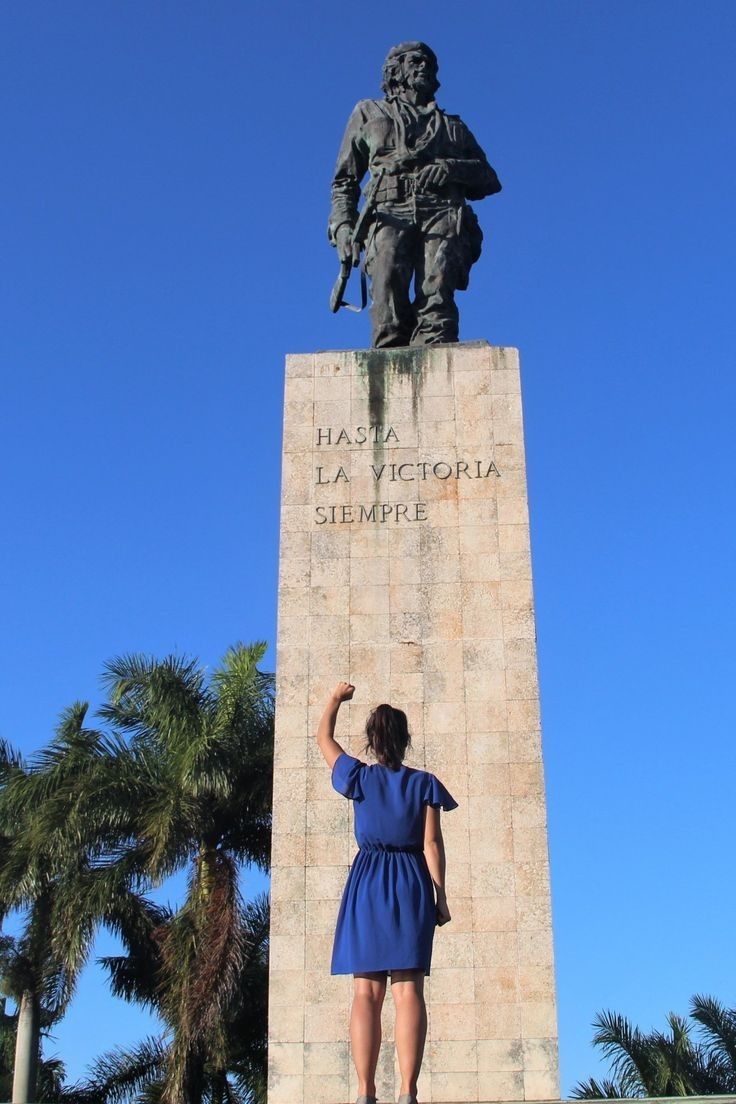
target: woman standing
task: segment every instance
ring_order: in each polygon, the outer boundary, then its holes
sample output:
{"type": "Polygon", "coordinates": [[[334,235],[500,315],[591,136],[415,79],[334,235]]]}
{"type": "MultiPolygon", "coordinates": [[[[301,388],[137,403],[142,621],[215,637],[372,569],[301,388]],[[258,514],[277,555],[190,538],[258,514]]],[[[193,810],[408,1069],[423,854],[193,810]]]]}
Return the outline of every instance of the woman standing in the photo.
{"type": "Polygon", "coordinates": [[[381,1011],[389,974],[396,1013],[396,1043],[401,1079],[400,1104],[414,1104],[426,1036],[427,1020],[423,989],[430,967],[435,927],[451,920],[445,892],[445,854],[440,825],[440,807],[452,811],[458,804],[434,774],[402,765],[410,740],[405,713],[388,705],[379,705],[367,718],[365,751],[371,750],[377,762],[371,766],[346,753],[333,736],[340,704],[353,698],[354,686],[341,682],[331,694],[318,727],[317,743],[332,773],[333,788],[354,802],[355,834],[359,849],[349,872],[338,915],[330,973],[354,975],[354,993],[350,1019],[351,1046],[358,1079],[358,1104],[376,1104],[375,1075],[381,1043],[381,1011]]]}

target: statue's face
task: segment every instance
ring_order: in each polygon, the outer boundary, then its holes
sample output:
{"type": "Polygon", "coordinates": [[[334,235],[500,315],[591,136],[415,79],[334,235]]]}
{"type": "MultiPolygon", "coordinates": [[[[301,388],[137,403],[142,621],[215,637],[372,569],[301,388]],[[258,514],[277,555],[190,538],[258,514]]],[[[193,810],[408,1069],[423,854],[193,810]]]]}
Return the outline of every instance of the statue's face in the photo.
{"type": "Polygon", "coordinates": [[[430,94],[434,91],[436,79],[435,67],[433,62],[422,50],[416,50],[408,53],[402,58],[402,68],[405,88],[421,93],[430,94]]]}

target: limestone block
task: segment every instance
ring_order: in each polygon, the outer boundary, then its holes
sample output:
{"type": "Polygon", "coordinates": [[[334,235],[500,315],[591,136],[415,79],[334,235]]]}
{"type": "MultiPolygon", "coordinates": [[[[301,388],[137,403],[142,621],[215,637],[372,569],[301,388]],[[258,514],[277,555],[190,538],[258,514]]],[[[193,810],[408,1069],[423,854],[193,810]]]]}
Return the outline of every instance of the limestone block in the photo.
{"type": "Polygon", "coordinates": [[[514,865],[509,862],[482,862],[473,864],[472,895],[480,897],[503,897],[514,896],[514,865]]]}
{"type": "Polygon", "coordinates": [[[288,1002],[280,1003],[269,994],[270,1011],[269,1016],[269,1049],[273,1042],[287,1043],[293,1041],[303,1048],[304,1030],[304,1020],[303,995],[297,1003],[288,1002]]]}
{"type": "Polygon", "coordinates": [[[304,1076],[304,1097],[315,1104],[332,1104],[333,1101],[342,1099],[345,1094],[345,1076],[341,1073],[318,1073],[304,1076]]]}
{"type": "Polygon", "coordinates": [[[505,1040],[521,1039],[521,1005],[517,1004],[490,1003],[477,1001],[475,1005],[475,1023],[476,1039],[505,1040]]]}
{"type": "Polygon", "coordinates": [[[520,1072],[510,1071],[499,1072],[484,1070],[478,1071],[479,1098],[484,1101],[508,1101],[525,1099],[524,1094],[525,1075],[520,1072]]]}
{"type": "Polygon", "coordinates": [[[305,876],[304,866],[299,865],[290,867],[286,866],[273,867],[271,874],[271,899],[272,905],[283,900],[293,900],[299,902],[304,902],[305,876]]]}
{"type": "Polygon", "coordinates": [[[547,1101],[559,1098],[559,1079],[556,1069],[546,1070],[526,1070],[524,1074],[524,1099],[528,1101],[547,1101]]]}
{"type": "Polygon", "coordinates": [[[538,731],[510,733],[508,737],[509,741],[509,761],[513,763],[537,761],[541,761],[542,756],[540,735],[538,731]]]}
{"type": "Polygon", "coordinates": [[[520,965],[518,973],[520,999],[525,1002],[548,1001],[554,999],[555,987],[554,970],[552,966],[538,966],[520,965]]]}
{"type": "Polygon", "coordinates": [[[305,942],[304,935],[290,933],[272,932],[270,939],[270,953],[274,959],[276,968],[286,971],[294,971],[303,970],[305,957],[305,942]]]}
{"type": "Polygon", "coordinates": [[[304,1045],[304,1075],[311,1076],[329,1074],[338,1075],[346,1080],[349,1072],[349,1045],[346,1039],[339,1042],[311,1042],[304,1045]]]}
{"type": "Polygon", "coordinates": [[[304,1071],[304,1047],[298,1042],[283,1042],[271,1041],[269,1045],[269,1068],[279,1076],[301,1075],[304,1071]]]}
{"type": "MultiPolygon", "coordinates": [[[[512,793],[511,786],[510,768],[507,761],[492,763],[473,761],[473,768],[468,777],[468,793],[470,797],[482,797],[487,795],[491,797],[507,797],[512,793]]],[[[507,756],[509,751],[506,745],[505,750],[507,756]]],[[[506,826],[507,818],[502,822],[506,826]]]]}
{"type": "Polygon", "coordinates": [[[511,827],[502,824],[497,826],[491,821],[488,827],[477,831],[471,830],[468,834],[468,844],[469,856],[476,865],[485,862],[503,863],[513,859],[513,833],[511,827]]]}
{"type": "Polygon", "coordinates": [[[275,899],[271,899],[271,931],[272,935],[286,936],[295,935],[303,936],[305,929],[305,917],[306,907],[304,899],[275,899]]]}
{"type": "Polygon", "coordinates": [[[340,867],[323,865],[306,868],[306,900],[328,900],[339,901],[344,885],[346,873],[345,869],[340,867]]]}
{"type": "Polygon", "coordinates": [[[527,1039],[553,1036],[556,1030],[556,1012],[554,1002],[550,1001],[532,1001],[522,1003],[520,1008],[521,1016],[522,1036],[527,1039]]]}
{"type": "Polygon", "coordinates": [[[472,910],[473,902],[471,897],[464,897],[457,894],[453,894],[452,901],[452,925],[455,932],[471,932],[474,930],[473,925],[473,915],[472,910]]]}
{"type": "Polygon", "coordinates": [[[334,978],[330,977],[330,986],[322,985],[329,973],[333,943],[333,931],[328,931],[318,935],[311,933],[306,942],[305,971],[305,983],[309,986],[312,972],[316,972],[319,976],[317,985],[310,989],[310,997],[317,1002],[319,989],[323,987],[328,995],[325,999],[334,1000],[334,978]]]}
{"type": "MultiPolygon", "coordinates": [[[[445,967],[438,964],[435,958],[432,965],[431,982],[432,1001],[445,1004],[464,1004],[474,996],[474,978],[475,972],[472,966],[458,967],[445,967]]],[[[456,921],[455,911],[453,911],[453,926],[456,921]]]]}
{"type": "Polygon", "coordinates": [[[473,914],[473,930],[477,932],[514,931],[517,925],[517,898],[510,893],[505,896],[498,896],[484,897],[480,895],[474,896],[472,902],[473,914]]]}
{"type": "Polygon", "coordinates": [[[477,1062],[476,1042],[472,1040],[466,1041],[440,1042],[434,1041],[429,1044],[429,1058],[433,1071],[449,1073],[457,1071],[462,1072],[474,1068],[477,1062]]]}
{"type": "Polygon", "coordinates": [[[304,1075],[295,1075],[281,1074],[274,1063],[269,1062],[268,1076],[269,1080],[269,1104],[289,1104],[296,1099],[300,1100],[304,1098],[304,1075]]]}
{"type": "Polygon", "coordinates": [[[332,1004],[308,1002],[305,1007],[304,1042],[341,1042],[345,1040],[347,1033],[347,1006],[343,1002],[332,1004]]]}
{"type": "Polygon", "coordinates": [[[479,1072],[492,1072],[499,1073],[521,1071],[525,1068],[525,1059],[520,1040],[480,1040],[476,1043],[479,1072]]]}
{"type": "MultiPolygon", "coordinates": [[[[303,1001],[305,993],[304,968],[303,963],[291,968],[283,968],[279,966],[273,969],[270,976],[269,994],[272,1005],[300,1005],[303,1001]]],[[[303,1038],[303,1015],[302,1015],[299,1039],[303,1038]]]]}
{"type": "Polygon", "coordinates": [[[525,1039],[522,1044],[523,1056],[523,1066],[526,1071],[547,1071],[556,1069],[557,1059],[557,1040],[552,1038],[543,1039],[525,1039]]]}
{"type": "Polygon", "coordinates": [[[440,1072],[433,1069],[432,1076],[432,1091],[435,1099],[450,1102],[473,1102],[479,1100],[478,1089],[478,1077],[477,1072],[440,1072]]]}
{"type": "Polygon", "coordinates": [[[512,762],[508,734],[504,732],[477,733],[469,731],[466,740],[468,760],[472,767],[469,773],[469,784],[471,783],[478,770],[485,765],[489,765],[505,767],[512,762]]]}
{"type": "Polygon", "coordinates": [[[477,1038],[474,1017],[476,1004],[466,999],[465,1001],[456,1001],[446,1004],[433,1001],[429,1011],[429,1036],[431,1040],[446,1041],[474,1040],[477,1038]]]}
{"type": "Polygon", "coordinates": [[[509,964],[489,966],[476,965],[474,970],[475,980],[475,997],[479,1002],[489,1004],[494,1003],[501,1004],[516,1003],[519,999],[520,991],[517,979],[517,968],[514,962],[509,964]]]}
{"type": "Polygon", "coordinates": [[[542,892],[536,896],[524,896],[517,893],[516,902],[516,908],[517,926],[519,931],[538,930],[550,927],[550,903],[549,896],[546,892],[542,892]]]}

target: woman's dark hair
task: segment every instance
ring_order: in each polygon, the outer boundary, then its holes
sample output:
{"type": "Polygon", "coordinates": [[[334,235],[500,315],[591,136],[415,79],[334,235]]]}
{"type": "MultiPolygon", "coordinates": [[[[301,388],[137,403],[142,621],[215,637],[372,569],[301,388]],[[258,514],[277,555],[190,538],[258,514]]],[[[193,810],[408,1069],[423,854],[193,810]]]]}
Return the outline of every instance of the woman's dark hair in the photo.
{"type": "Polygon", "coordinates": [[[388,704],[380,704],[372,711],[366,722],[366,741],[365,750],[371,750],[379,762],[393,769],[398,769],[411,742],[406,714],[388,704]]]}

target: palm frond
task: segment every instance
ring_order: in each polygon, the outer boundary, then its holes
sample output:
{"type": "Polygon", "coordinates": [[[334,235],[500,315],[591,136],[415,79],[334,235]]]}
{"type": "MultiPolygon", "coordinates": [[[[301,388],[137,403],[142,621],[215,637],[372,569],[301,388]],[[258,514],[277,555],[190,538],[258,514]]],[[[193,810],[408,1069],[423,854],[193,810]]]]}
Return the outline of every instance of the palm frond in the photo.
{"type": "Polygon", "coordinates": [[[4,784],[6,777],[16,771],[24,771],[24,760],[22,754],[3,738],[0,738],[0,787],[4,784]]]}
{"type": "Polygon", "coordinates": [[[670,1030],[669,1034],[654,1030],[648,1037],[652,1052],[657,1064],[658,1072],[656,1083],[656,1090],[659,1095],[676,1096],[691,1095],[698,1092],[697,1080],[698,1060],[698,1052],[693,1043],[687,1021],[673,1012],[666,1017],[670,1030]]]}
{"type": "Polygon", "coordinates": [[[633,1097],[644,1095],[650,1090],[653,1078],[652,1056],[647,1046],[645,1036],[625,1017],[615,1012],[605,1011],[598,1015],[594,1023],[596,1030],[593,1039],[594,1044],[602,1049],[605,1057],[609,1060],[614,1078],[622,1087],[624,1096],[633,1097]]]}
{"type": "Polygon", "coordinates": [[[163,1078],[168,1052],[168,1047],[163,1037],[149,1037],[131,1049],[119,1048],[99,1057],[92,1066],[86,1080],[72,1087],[70,1092],[95,1104],[127,1104],[163,1078]]]}
{"type": "Polygon", "coordinates": [[[252,964],[267,964],[268,956],[270,924],[270,898],[268,893],[261,893],[246,903],[243,912],[243,922],[247,934],[246,943],[247,947],[245,961],[246,968],[252,964]]]}
{"type": "Polygon", "coordinates": [[[204,673],[196,661],[171,655],[161,660],[139,655],[128,655],[112,660],[106,665],[103,680],[109,695],[108,703],[99,710],[99,714],[115,726],[128,730],[142,739],[153,739],[162,754],[189,737],[201,726],[202,712],[210,705],[204,685],[204,673]]]}
{"type": "Polygon", "coordinates": [[[694,995],[691,1001],[690,1015],[698,1023],[705,1038],[705,1044],[710,1058],[730,1070],[736,1084],[736,1009],[730,1009],[714,998],[703,995],[694,995]]]}
{"type": "Polygon", "coordinates": [[[266,1104],[267,1098],[267,1081],[265,1057],[263,1061],[255,1063],[248,1061],[238,1063],[231,1077],[237,1091],[239,1100],[246,1104],[266,1104]]]}
{"type": "Polygon", "coordinates": [[[572,1099],[591,1099],[595,1100],[608,1099],[625,1099],[625,1094],[621,1085],[614,1081],[605,1079],[600,1082],[592,1078],[587,1081],[580,1081],[573,1088],[570,1094],[572,1099]]]}

